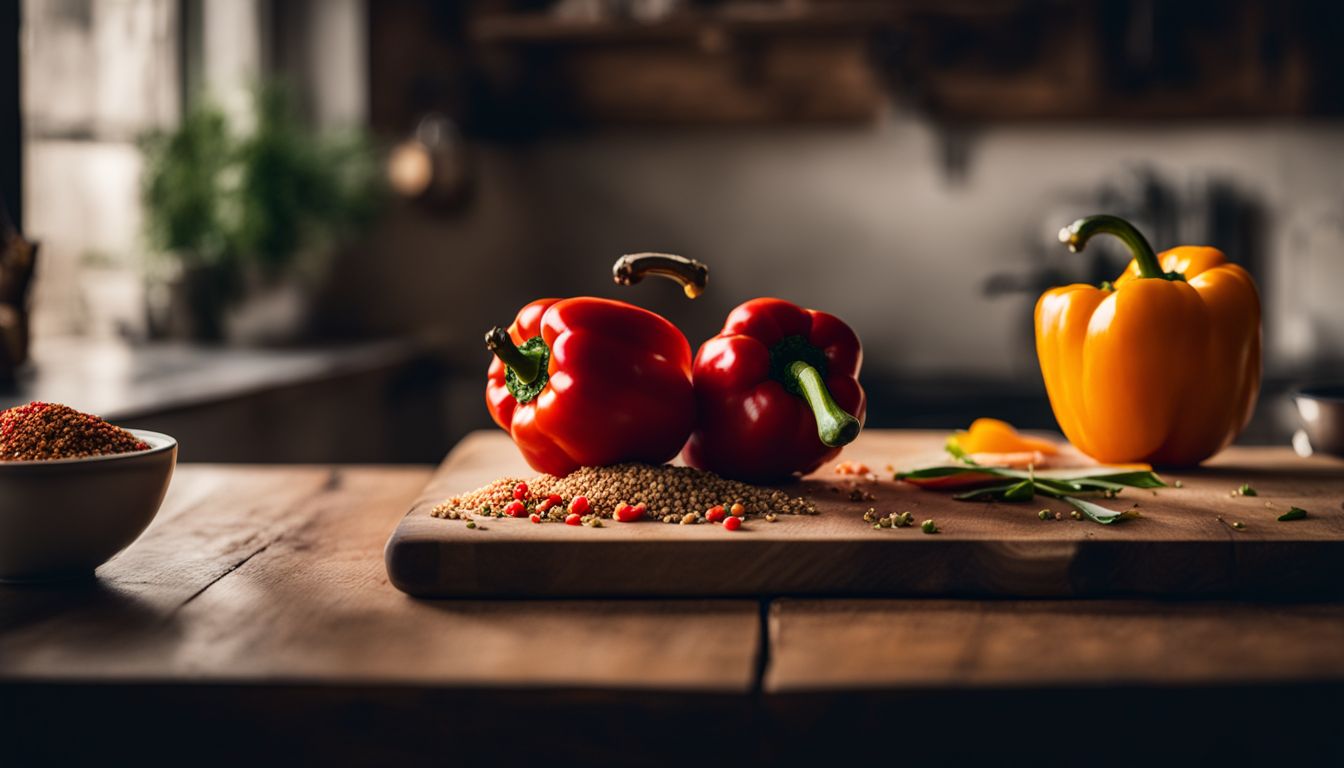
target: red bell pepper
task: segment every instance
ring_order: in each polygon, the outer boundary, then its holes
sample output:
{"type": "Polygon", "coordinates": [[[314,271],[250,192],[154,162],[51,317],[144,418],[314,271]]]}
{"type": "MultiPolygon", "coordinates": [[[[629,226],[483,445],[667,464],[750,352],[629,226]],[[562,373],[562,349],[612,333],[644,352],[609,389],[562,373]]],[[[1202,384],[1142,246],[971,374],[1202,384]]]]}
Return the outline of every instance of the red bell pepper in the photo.
{"type": "Polygon", "coordinates": [[[486,336],[487,345],[496,356],[489,369],[486,393],[487,406],[496,423],[509,432],[530,466],[539,471],[562,477],[581,466],[598,466],[630,461],[662,464],[675,456],[695,424],[694,396],[690,379],[691,355],[689,344],[680,330],[658,314],[618,301],[587,297],[564,299],[540,299],[522,308],[507,331],[495,327],[486,336]]]}
{"type": "Polygon", "coordinates": [[[682,455],[689,464],[735,479],[757,482],[779,481],[796,473],[807,474],[835,457],[860,431],[866,410],[866,398],[858,379],[862,355],[858,337],[844,322],[829,314],[800,307],[779,299],[758,297],[732,310],[720,334],[701,345],[692,370],[700,421],[682,455]]]}

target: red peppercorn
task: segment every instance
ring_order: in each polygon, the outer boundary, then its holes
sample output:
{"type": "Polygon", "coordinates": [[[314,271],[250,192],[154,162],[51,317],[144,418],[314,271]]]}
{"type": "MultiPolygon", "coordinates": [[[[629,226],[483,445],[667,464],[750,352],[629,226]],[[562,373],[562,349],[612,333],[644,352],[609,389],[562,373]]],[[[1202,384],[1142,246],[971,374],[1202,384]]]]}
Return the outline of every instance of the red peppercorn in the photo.
{"type": "Polygon", "coordinates": [[[520,501],[525,500],[529,497],[529,490],[528,485],[524,482],[519,482],[515,487],[513,493],[513,498],[520,501]]]}
{"type": "Polygon", "coordinates": [[[534,513],[529,516],[529,518],[532,523],[539,524],[543,521],[539,514],[534,513]]]}
{"type": "Polygon", "coordinates": [[[565,524],[573,526],[577,526],[581,525],[582,521],[581,515],[574,513],[570,513],[565,519],[565,524]]]}
{"type": "Polygon", "coordinates": [[[735,531],[741,528],[742,524],[742,518],[737,516],[730,516],[722,522],[723,527],[730,531],[735,531]]]}
{"type": "Polygon", "coordinates": [[[727,515],[726,511],[722,505],[717,505],[707,510],[705,517],[708,522],[715,523],[723,521],[727,515]]]}
{"type": "Polygon", "coordinates": [[[590,505],[585,496],[580,495],[575,497],[571,502],[568,509],[572,513],[579,515],[587,514],[590,510],[590,505]]]}
{"type": "Polygon", "coordinates": [[[514,518],[523,517],[525,513],[525,507],[521,501],[512,501],[503,508],[504,513],[514,518]]]}
{"type": "Polygon", "coordinates": [[[642,504],[634,506],[627,504],[622,504],[616,510],[614,516],[617,522],[634,522],[643,519],[646,507],[642,504]]]}

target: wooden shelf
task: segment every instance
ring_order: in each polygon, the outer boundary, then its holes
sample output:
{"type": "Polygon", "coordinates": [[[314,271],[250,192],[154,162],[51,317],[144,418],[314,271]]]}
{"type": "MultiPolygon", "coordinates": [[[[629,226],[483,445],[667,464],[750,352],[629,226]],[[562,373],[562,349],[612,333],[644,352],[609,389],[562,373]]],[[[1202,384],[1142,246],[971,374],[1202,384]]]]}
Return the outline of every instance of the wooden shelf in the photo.
{"type": "Polygon", "coordinates": [[[780,34],[794,32],[813,34],[820,32],[862,30],[897,20],[901,6],[886,3],[754,4],[730,4],[712,11],[683,10],[663,20],[648,22],[627,19],[569,20],[547,13],[515,13],[482,15],[473,21],[471,30],[473,41],[492,44],[567,44],[628,43],[642,41],[696,39],[705,34],[780,34]]]}

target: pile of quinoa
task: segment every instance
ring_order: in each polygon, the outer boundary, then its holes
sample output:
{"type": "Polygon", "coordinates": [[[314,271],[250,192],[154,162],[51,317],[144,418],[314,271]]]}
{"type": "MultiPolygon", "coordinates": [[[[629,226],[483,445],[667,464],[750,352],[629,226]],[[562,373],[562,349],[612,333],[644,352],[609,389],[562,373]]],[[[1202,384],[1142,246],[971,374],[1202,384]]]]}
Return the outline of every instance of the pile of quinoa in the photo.
{"type": "Polygon", "coordinates": [[[0,412],[0,461],[26,461],[77,458],[147,450],[149,446],[130,433],[99,418],[60,404],[33,402],[0,412]]]}
{"type": "Polygon", "coordinates": [[[588,499],[592,520],[611,519],[619,506],[644,504],[649,519],[670,523],[709,523],[705,513],[717,506],[727,508],[740,503],[744,517],[761,516],[772,522],[778,514],[816,515],[815,505],[801,496],[792,496],[780,489],[753,485],[725,479],[711,472],[680,466],[627,463],[602,467],[584,467],[562,478],[544,474],[529,478],[504,477],[473,491],[447,499],[432,510],[432,516],[453,519],[470,519],[471,515],[501,516],[505,507],[516,498],[514,494],[521,482],[528,489],[527,512],[532,513],[538,504],[554,493],[564,502],[543,511],[542,520],[556,523],[566,517],[564,506],[580,495],[588,499]]]}

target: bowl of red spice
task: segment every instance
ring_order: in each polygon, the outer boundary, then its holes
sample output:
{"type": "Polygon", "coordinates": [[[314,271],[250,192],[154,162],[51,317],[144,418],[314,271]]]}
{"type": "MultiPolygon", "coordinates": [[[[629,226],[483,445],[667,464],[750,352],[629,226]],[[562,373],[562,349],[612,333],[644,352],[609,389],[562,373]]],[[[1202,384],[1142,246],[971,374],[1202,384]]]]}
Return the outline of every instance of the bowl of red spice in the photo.
{"type": "Polygon", "coordinates": [[[0,581],[40,581],[91,576],[96,568],[130,545],[144,531],[155,516],[169,486],[177,457],[177,442],[172,437],[154,432],[122,429],[99,418],[60,404],[35,402],[0,412],[0,581]]]}

